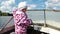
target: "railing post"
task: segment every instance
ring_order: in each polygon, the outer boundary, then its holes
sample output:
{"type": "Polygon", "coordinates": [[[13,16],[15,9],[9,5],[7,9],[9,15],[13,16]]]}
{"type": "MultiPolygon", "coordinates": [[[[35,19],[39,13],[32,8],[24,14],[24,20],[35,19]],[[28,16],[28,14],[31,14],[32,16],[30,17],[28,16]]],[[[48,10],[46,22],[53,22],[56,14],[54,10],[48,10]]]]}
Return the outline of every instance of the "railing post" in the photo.
{"type": "Polygon", "coordinates": [[[45,8],[44,11],[44,27],[46,27],[46,17],[45,8]]]}

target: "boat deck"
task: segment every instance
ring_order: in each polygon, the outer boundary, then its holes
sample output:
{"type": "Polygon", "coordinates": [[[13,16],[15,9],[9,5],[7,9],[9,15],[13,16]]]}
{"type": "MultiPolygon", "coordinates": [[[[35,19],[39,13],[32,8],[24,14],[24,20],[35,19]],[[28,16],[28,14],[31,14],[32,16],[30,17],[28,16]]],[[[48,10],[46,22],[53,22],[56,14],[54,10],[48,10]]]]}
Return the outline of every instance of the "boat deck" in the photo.
{"type": "MultiPolygon", "coordinates": [[[[30,26],[29,26],[27,30],[27,34],[43,34],[41,33],[45,34],[49,34],[41,31],[35,30],[34,29],[34,28],[30,26]]],[[[15,30],[14,26],[15,25],[8,27],[7,27],[0,31],[0,34],[11,34],[9,33],[14,32],[14,28],[15,30]]]]}

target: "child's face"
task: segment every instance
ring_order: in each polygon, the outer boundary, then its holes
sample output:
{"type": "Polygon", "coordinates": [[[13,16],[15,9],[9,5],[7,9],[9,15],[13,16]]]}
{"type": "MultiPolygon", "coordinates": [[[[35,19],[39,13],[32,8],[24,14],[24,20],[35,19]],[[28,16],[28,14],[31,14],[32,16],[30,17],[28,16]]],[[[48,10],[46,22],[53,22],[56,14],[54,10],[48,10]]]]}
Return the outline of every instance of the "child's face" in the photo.
{"type": "Polygon", "coordinates": [[[25,8],[21,10],[24,12],[26,12],[27,8],[25,8]]]}

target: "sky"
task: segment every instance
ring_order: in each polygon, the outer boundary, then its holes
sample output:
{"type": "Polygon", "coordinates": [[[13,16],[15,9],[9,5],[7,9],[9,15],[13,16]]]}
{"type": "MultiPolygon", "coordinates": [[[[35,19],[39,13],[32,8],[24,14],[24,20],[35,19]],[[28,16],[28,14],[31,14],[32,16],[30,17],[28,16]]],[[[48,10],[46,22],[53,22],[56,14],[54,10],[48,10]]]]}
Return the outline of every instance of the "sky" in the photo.
{"type": "Polygon", "coordinates": [[[13,10],[17,8],[20,2],[27,2],[28,8],[29,9],[60,9],[60,0],[0,0],[0,10],[3,12],[7,12],[11,13],[13,10]]]}

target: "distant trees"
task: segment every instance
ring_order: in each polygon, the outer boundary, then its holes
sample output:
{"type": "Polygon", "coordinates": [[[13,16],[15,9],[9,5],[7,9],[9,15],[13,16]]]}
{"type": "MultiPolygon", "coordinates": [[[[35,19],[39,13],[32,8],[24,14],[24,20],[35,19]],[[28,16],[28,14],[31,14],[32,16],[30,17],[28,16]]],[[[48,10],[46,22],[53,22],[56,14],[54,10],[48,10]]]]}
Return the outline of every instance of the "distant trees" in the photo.
{"type": "Polygon", "coordinates": [[[13,15],[9,13],[5,13],[0,10],[0,16],[11,16],[13,15]]]}
{"type": "Polygon", "coordinates": [[[1,9],[0,11],[0,17],[1,15],[1,9]]]}
{"type": "Polygon", "coordinates": [[[6,13],[2,13],[2,16],[8,16],[8,14],[6,13]]]}
{"type": "Polygon", "coordinates": [[[13,16],[13,14],[8,13],[7,12],[8,16],[13,16]]]}

